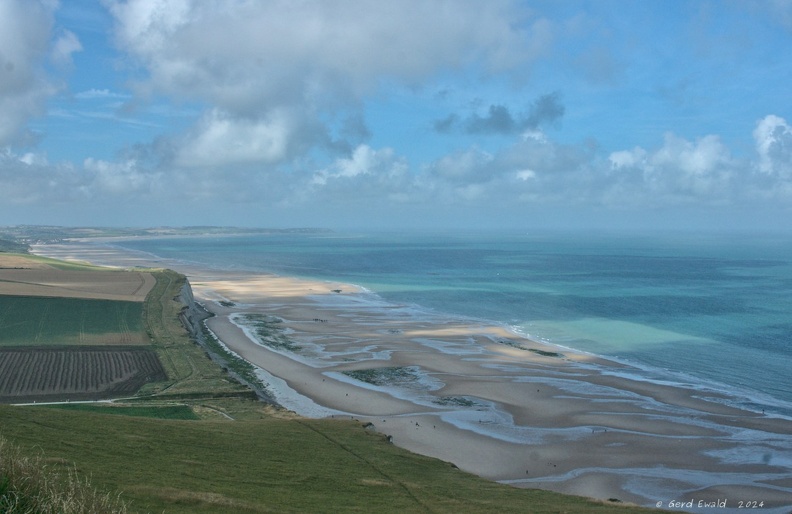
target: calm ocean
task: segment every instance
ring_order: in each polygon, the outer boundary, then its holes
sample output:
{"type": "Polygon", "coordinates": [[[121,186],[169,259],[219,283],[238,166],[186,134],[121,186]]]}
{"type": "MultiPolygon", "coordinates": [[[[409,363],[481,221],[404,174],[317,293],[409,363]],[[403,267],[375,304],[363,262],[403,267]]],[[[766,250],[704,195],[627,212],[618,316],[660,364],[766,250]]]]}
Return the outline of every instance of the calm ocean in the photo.
{"type": "Polygon", "coordinates": [[[331,233],[161,239],[126,241],[118,245],[159,256],[226,269],[252,270],[346,282],[363,286],[390,303],[408,304],[422,310],[494,321],[537,339],[630,363],[647,379],[694,384],[735,394],[742,405],[792,417],[792,237],[766,236],[674,236],[630,237],[623,235],[547,234],[354,234],[331,233]]]}

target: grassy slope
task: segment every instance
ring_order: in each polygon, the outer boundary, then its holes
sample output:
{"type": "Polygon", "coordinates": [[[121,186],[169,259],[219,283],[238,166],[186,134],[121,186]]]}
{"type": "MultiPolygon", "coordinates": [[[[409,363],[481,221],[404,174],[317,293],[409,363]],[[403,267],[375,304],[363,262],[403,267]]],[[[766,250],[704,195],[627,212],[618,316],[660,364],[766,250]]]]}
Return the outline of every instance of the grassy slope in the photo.
{"type": "Polygon", "coordinates": [[[249,389],[230,379],[226,373],[209,359],[204,350],[192,342],[178,318],[179,313],[183,307],[176,299],[185,283],[185,277],[169,270],[154,272],[157,282],[147,297],[143,307],[144,327],[152,341],[152,346],[157,352],[170,379],[169,383],[148,385],[141,393],[156,395],[161,398],[187,399],[191,397],[200,398],[215,396],[232,396],[247,397],[253,395],[249,389]]]}
{"type": "Polygon", "coordinates": [[[119,490],[133,512],[411,512],[627,512],[633,509],[540,491],[518,489],[490,482],[460,471],[444,462],[408,453],[388,443],[382,435],[371,432],[352,421],[287,419],[270,418],[258,421],[175,421],[75,412],[1,406],[0,415],[3,436],[26,448],[40,448],[48,458],[75,464],[80,472],[90,474],[93,485],[106,490],[119,490]]]}
{"type": "Polygon", "coordinates": [[[41,408],[52,409],[60,409],[74,411],[89,412],[137,417],[143,417],[159,419],[194,420],[200,419],[190,407],[185,405],[174,405],[152,406],[141,405],[129,406],[108,405],[103,403],[71,403],[69,404],[62,404],[41,406],[41,408]]]}

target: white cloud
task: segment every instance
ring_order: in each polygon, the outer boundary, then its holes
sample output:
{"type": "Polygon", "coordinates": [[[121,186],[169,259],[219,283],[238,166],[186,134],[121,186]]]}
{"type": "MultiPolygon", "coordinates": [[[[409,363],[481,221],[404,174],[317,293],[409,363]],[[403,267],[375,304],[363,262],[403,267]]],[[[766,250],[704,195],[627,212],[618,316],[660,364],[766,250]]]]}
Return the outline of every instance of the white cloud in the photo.
{"type": "Polygon", "coordinates": [[[10,150],[0,153],[0,205],[35,205],[48,208],[60,205],[87,204],[116,206],[118,201],[139,202],[150,194],[159,195],[166,189],[161,187],[162,174],[143,170],[134,159],[117,162],[88,158],[79,167],[69,163],[51,163],[44,154],[32,152],[17,154],[10,150]]]}
{"type": "Polygon", "coordinates": [[[74,95],[76,99],[82,100],[105,99],[118,99],[129,98],[128,94],[113,92],[107,89],[98,89],[92,88],[92,89],[79,92],[74,95]]]}
{"type": "Polygon", "coordinates": [[[24,130],[30,118],[43,112],[45,100],[57,91],[45,74],[43,64],[49,52],[53,18],[51,2],[19,0],[6,0],[0,3],[0,146],[17,142],[31,144],[30,134],[24,130]]]}
{"type": "Polygon", "coordinates": [[[154,54],[163,50],[171,36],[188,21],[188,16],[192,1],[188,0],[141,0],[137,1],[110,1],[104,2],[119,22],[117,36],[123,45],[137,49],[137,53],[142,55],[154,54]]]}
{"type": "MultiPolygon", "coordinates": [[[[211,162],[219,166],[225,154],[229,163],[259,158],[264,162],[293,157],[289,149],[327,147],[333,139],[325,120],[343,111],[358,111],[364,96],[376,91],[387,81],[414,86],[440,73],[474,68],[488,72],[515,71],[540,56],[552,38],[552,28],[544,19],[529,20],[523,8],[515,1],[441,0],[437,1],[409,0],[387,3],[358,0],[248,2],[244,0],[192,1],[143,0],[135,2],[107,1],[114,19],[116,44],[142,66],[147,75],[134,86],[141,95],[162,94],[207,104],[209,112],[183,141],[181,164],[207,162],[203,159],[185,156],[207,138],[210,150],[233,136],[242,147],[211,154],[211,162]],[[288,111],[290,126],[276,119],[288,111]]],[[[333,142],[336,147],[355,148],[362,140],[333,142]]]]}
{"type": "Polygon", "coordinates": [[[369,188],[374,184],[380,184],[386,192],[389,186],[398,186],[408,173],[408,165],[404,159],[396,155],[392,148],[385,148],[376,150],[366,145],[360,145],[355,149],[350,157],[337,159],[332,165],[313,174],[310,184],[321,187],[334,186],[355,191],[363,183],[367,182],[369,188]]]}
{"type": "Polygon", "coordinates": [[[487,182],[491,180],[493,171],[492,165],[494,160],[494,156],[475,147],[464,151],[457,152],[444,156],[433,163],[429,169],[434,176],[442,180],[457,184],[462,183],[470,184],[475,183],[487,182]]]}
{"type": "Polygon", "coordinates": [[[536,178],[536,173],[532,170],[528,169],[524,169],[519,171],[515,173],[515,177],[519,180],[526,181],[536,178]]]}
{"type": "Polygon", "coordinates": [[[661,147],[651,152],[639,147],[628,150],[612,152],[607,159],[610,165],[608,197],[610,203],[626,203],[652,205],[686,202],[721,203],[729,201],[735,193],[737,172],[742,164],[732,157],[728,149],[716,135],[709,135],[692,142],[668,132],[661,147]]]}
{"type": "MultiPolygon", "coordinates": [[[[563,205],[573,209],[615,210],[619,212],[703,206],[730,206],[750,209],[757,201],[777,205],[792,196],[792,181],[779,174],[779,166],[790,164],[787,144],[791,138],[788,125],[778,117],[767,116],[756,127],[757,155],[753,161],[736,159],[716,135],[690,140],[668,133],[657,148],[648,150],[638,147],[599,157],[586,145],[561,145],[545,137],[518,138],[511,146],[490,154],[475,147],[446,155],[426,167],[411,169],[406,159],[391,148],[375,148],[364,144],[326,166],[278,171],[277,156],[267,157],[268,147],[245,147],[236,154],[239,159],[251,159],[255,162],[218,170],[192,162],[163,171],[146,169],[136,155],[114,162],[88,158],[80,167],[49,163],[43,155],[29,152],[18,156],[8,151],[0,155],[0,202],[9,205],[32,204],[65,205],[76,200],[93,206],[130,205],[140,202],[188,209],[197,202],[223,202],[226,207],[245,205],[252,212],[265,208],[271,213],[311,214],[351,219],[361,216],[398,216],[406,205],[425,216],[441,215],[452,221],[456,213],[470,220],[497,212],[504,216],[535,208],[552,209],[563,205]],[[260,164],[266,158],[274,159],[269,166],[260,164]]],[[[223,133],[221,118],[192,142],[197,145],[202,140],[218,153],[222,145],[235,141],[233,130],[223,133]],[[213,129],[220,135],[210,138],[213,129]]],[[[212,160],[211,152],[196,153],[194,157],[212,160]]],[[[270,133],[262,129],[262,140],[270,133]]]]}
{"type": "Polygon", "coordinates": [[[137,162],[133,159],[117,162],[111,162],[89,158],[84,161],[83,169],[87,176],[91,177],[90,181],[83,186],[86,190],[90,190],[92,196],[103,197],[108,195],[128,197],[134,197],[143,192],[150,192],[157,189],[159,177],[155,174],[147,173],[139,169],[137,162]]]}
{"type": "Polygon", "coordinates": [[[0,154],[0,205],[49,205],[50,203],[72,199],[81,179],[80,175],[70,165],[53,165],[49,163],[44,155],[28,152],[20,156],[9,149],[0,154]]]}
{"type": "Polygon", "coordinates": [[[631,150],[625,150],[613,152],[610,154],[608,159],[611,164],[612,168],[616,170],[624,168],[630,168],[638,166],[645,165],[647,156],[647,152],[642,148],[636,147],[631,150]]]}
{"type": "Polygon", "coordinates": [[[52,49],[51,55],[52,61],[61,66],[71,65],[72,61],[71,58],[73,53],[82,51],[82,46],[79,40],[75,34],[69,31],[64,31],[61,35],[55,42],[52,49]]]}
{"type": "Polygon", "coordinates": [[[110,9],[117,21],[116,37],[121,47],[140,60],[150,74],[146,85],[159,91],[202,98],[228,110],[262,108],[269,102],[320,100],[327,96],[341,97],[370,91],[383,77],[417,81],[434,74],[440,69],[453,69],[478,61],[489,70],[502,70],[525,62],[526,34],[515,28],[514,20],[522,15],[513,2],[443,1],[429,2],[410,0],[386,4],[368,1],[309,1],[297,3],[288,1],[255,2],[232,0],[210,2],[181,0],[151,0],[135,2],[109,2],[110,9]]]}
{"type": "Polygon", "coordinates": [[[293,129],[289,116],[283,112],[272,113],[267,119],[235,119],[216,108],[205,114],[202,119],[179,143],[179,149],[175,161],[177,165],[189,167],[215,167],[224,165],[255,162],[270,163],[278,161],[286,155],[289,137],[293,129]]]}
{"type": "Polygon", "coordinates": [[[732,159],[728,150],[717,136],[711,135],[701,138],[694,143],[670,134],[666,134],[663,148],[652,155],[645,170],[645,180],[652,189],[667,192],[673,192],[682,196],[701,196],[727,189],[731,175],[732,159]]]}
{"type": "Polygon", "coordinates": [[[792,179],[792,128],[783,118],[773,115],[768,115],[757,122],[753,135],[759,160],[758,169],[761,173],[785,179],[792,179]]]}

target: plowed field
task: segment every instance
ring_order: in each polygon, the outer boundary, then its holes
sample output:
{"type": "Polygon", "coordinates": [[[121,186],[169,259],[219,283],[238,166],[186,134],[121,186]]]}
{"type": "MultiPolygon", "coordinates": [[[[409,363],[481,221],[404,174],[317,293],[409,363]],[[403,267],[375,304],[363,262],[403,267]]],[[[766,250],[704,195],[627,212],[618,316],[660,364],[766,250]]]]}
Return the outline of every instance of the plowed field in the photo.
{"type": "Polygon", "coordinates": [[[150,273],[131,271],[73,271],[54,269],[4,269],[0,266],[0,295],[55,297],[103,299],[142,302],[155,283],[155,279],[150,273]]]}
{"type": "Polygon", "coordinates": [[[18,403],[40,401],[95,400],[135,394],[142,385],[148,382],[167,380],[166,375],[155,352],[141,347],[87,347],[79,346],[57,347],[40,347],[0,348],[0,403],[18,403]]]}

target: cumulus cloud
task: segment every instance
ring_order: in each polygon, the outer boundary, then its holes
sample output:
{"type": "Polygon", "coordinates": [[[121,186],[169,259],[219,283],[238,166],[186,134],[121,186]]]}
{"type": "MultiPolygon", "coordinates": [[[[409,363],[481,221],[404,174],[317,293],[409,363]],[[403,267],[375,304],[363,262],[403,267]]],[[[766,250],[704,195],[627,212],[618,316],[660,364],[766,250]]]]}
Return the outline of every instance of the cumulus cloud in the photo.
{"type": "Polygon", "coordinates": [[[769,115],[758,121],[753,133],[758,157],[758,170],[765,175],[774,176],[785,179],[792,179],[792,128],[783,118],[773,115],[769,115]]]}
{"type": "Polygon", "coordinates": [[[608,160],[610,167],[610,202],[645,204],[673,204],[681,202],[700,202],[718,204],[731,200],[736,191],[738,170],[743,164],[734,159],[719,137],[711,134],[692,142],[668,132],[660,148],[650,151],[637,147],[631,150],[618,151],[610,154],[608,160]]]}
{"type": "Polygon", "coordinates": [[[560,200],[580,202],[591,194],[586,183],[593,157],[590,149],[585,145],[578,146],[562,145],[551,141],[539,131],[528,131],[511,144],[494,153],[484,151],[476,147],[452,153],[436,160],[427,167],[425,186],[429,186],[439,199],[448,204],[454,201],[494,203],[499,206],[529,203],[545,205],[560,200]]]}
{"type": "Polygon", "coordinates": [[[494,162],[494,156],[475,147],[464,151],[458,151],[442,157],[433,163],[429,169],[431,174],[436,178],[453,183],[459,183],[472,184],[490,181],[496,170],[493,166],[494,162]]]}
{"type": "Polygon", "coordinates": [[[505,106],[501,105],[491,105],[488,110],[487,114],[483,116],[476,114],[471,115],[464,123],[464,129],[467,133],[474,134],[487,134],[491,133],[500,134],[508,134],[514,132],[517,128],[519,124],[505,106]]]}
{"type": "Polygon", "coordinates": [[[490,105],[485,115],[474,113],[463,119],[458,114],[451,114],[445,118],[434,121],[435,131],[442,133],[448,133],[459,130],[469,134],[478,135],[496,134],[505,135],[536,129],[541,125],[550,124],[557,121],[563,116],[565,109],[560,100],[560,95],[558,91],[538,97],[526,112],[519,114],[513,114],[506,106],[496,104],[490,105]]]}
{"type": "Polygon", "coordinates": [[[405,159],[397,154],[390,148],[374,149],[366,145],[360,145],[352,153],[350,157],[338,159],[329,166],[314,173],[310,179],[310,194],[323,198],[330,198],[335,201],[352,202],[370,202],[377,203],[383,201],[411,201],[414,182],[405,159]]]}
{"type": "Polygon", "coordinates": [[[514,24],[513,19],[523,17],[511,2],[442,1],[429,3],[413,0],[385,5],[368,1],[251,2],[240,0],[209,2],[182,0],[151,0],[146,2],[110,2],[110,9],[117,21],[116,35],[120,46],[141,61],[150,75],[146,85],[162,92],[205,98],[225,109],[262,109],[270,102],[321,100],[324,95],[340,97],[368,92],[383,78],[419,80],[435,74],[438,69],[455,69],[476,60],[489,71],[501,71],[525,60],[526,37],[514,24]]]}
{"type": "Polygon", "coordinates": [[[18,154],[6,149],[0,156],[0,193],[2,193],[2,203],[14,205],[41,204],[49,205],[73,202],[102,202],[120,198],[132,200],[143,194],[147,194],[159,191],[160,173],[144,170],[135,160],[123,160],[119,162],[113,162],[90,158],[86,159],[81,166],[70,163],[50,163],[43,154],[31,152],[18,154]]]}
{"type": "MultiPolygon", "coordinates": [[[[364,96],[376,91],[384,80],[413,85],[444,71],[454,71],[473,65],[487,72],[509,71],[539,56],[550,30],[542,20],[528,20],[520,5],[512,1],[480,2],[474,0],[425,2],[418,0],[389,3],[362,1],[251,2],[242,0],[208,2],[184,0],[153,0],[136,2],[109,1],[107,5],[115,19],[116,44],[139,64],[147,74],[134,85],[139,95],[161,94],[208,103],[209,112],[184,140],[183,155],[203,138],[218,142],[228,135],[237,136],[248,149],[228,153],[230,163],[259,154],[263,160],[291,157],[288,152],[278,153],[284,148],[293,148],[293,138],[311,136],[306,145],[346,149],[354,148],[367,136],[362,123],[338,134],[351,141],[336,141],[324,120],[340,111],[357,111],[364,96]],[[274,119],[289,111],[290,124],[310,128],[308,134],[293,132],[274,119]],[[266,142],[259,148],[250,148],[260,135],[266,142]]],[[[218,164],[222,154],[215,154],[213,161],[218,164]]]]}
{"type": "Polygon", "coordinates": [[[51,53],[51,58],[56,65],[63,66],[67,66],[72,64],[72,54],[83,50],[82,45],[76,35],[69,31],[64,31],[55,41],[51,53]]]}
{"type": "Polygon", "coordinates": [[[539,131],[525,133],[512,144],[492,154],[474,147],[452,153],[436,160],[428,167],[423,185],[430,184],[437,197],[447,201],[454,194],[458,200],[473,199],[505,204],[557,205],[562,204],[614,208],[658,208],[684,205],[699,206],[745,205],[775,190],[790,190],[777,180],[758,184],[752,177],[752,169],[764,161],[765,168],[777,173],[790,163],[788,142],[791,135],[786,124],[770,116],[757,126],[757,159],[736,158],[718,136],[710,134],[691,141],[668,132],[656,148],[646,149],[639,147],[615,151],[603,157],[591,144],[560,144],[551,140],[539,131]]]}
{"type": "Polygon", "coordinates": [[[52,47],[53,13],[54,6],[53,2],[18,0],[8,0],[0,3],[0,145],[33,143],[35,139],[26,128],[27,122],[33,117],[42,113],[47,99],[58,90],[44,71],[44,64],[49,57],[60,63],[65,62],[70,54],[80,46],[72,33],[64,33],[52,47]]]}
{"type": "Polygon", "coordinates": [[[136,197],[143,193],[155,192],[158,188],[159,178],[158,174],[146,172],[140,168],[135,160],[123,160],[119,162],[110,162],[97,159],[89,158],[84,161],[83,170],[90,179],[84,186],[86,193],[96,197],[117,196],[136,197]]]}
{"type": "Polygon", "coordinates": [[[291,121],[286,113],[279,112],[273,113],[266,119],[235,119],[224,112],[214,109],[207,113],[193,129],[181,139],[175,161],[177,165],[191,167],[205,167],[254,162],[270,163],[278,161],[285,156],[290,134],[292,130],[291,121]]]}
{"type": "Polygon", "coordinates": [[[608,160],[610,162],[612,169],[616,170],[634,168],[645,166],[648,153],[642,147],[636,147],[631,150],[622,150],[613,152],[609,155],[608,160]]]}
{"type": "Polygon", "coordinates": [[[0,204],[16,206],[43,204],[55,201],[67,201],[79,197],[82,178],[78,172],[70,165],[51,165],[43,155],[27,152],[20,155],[6,149],[0,156],[0,204]]]}

